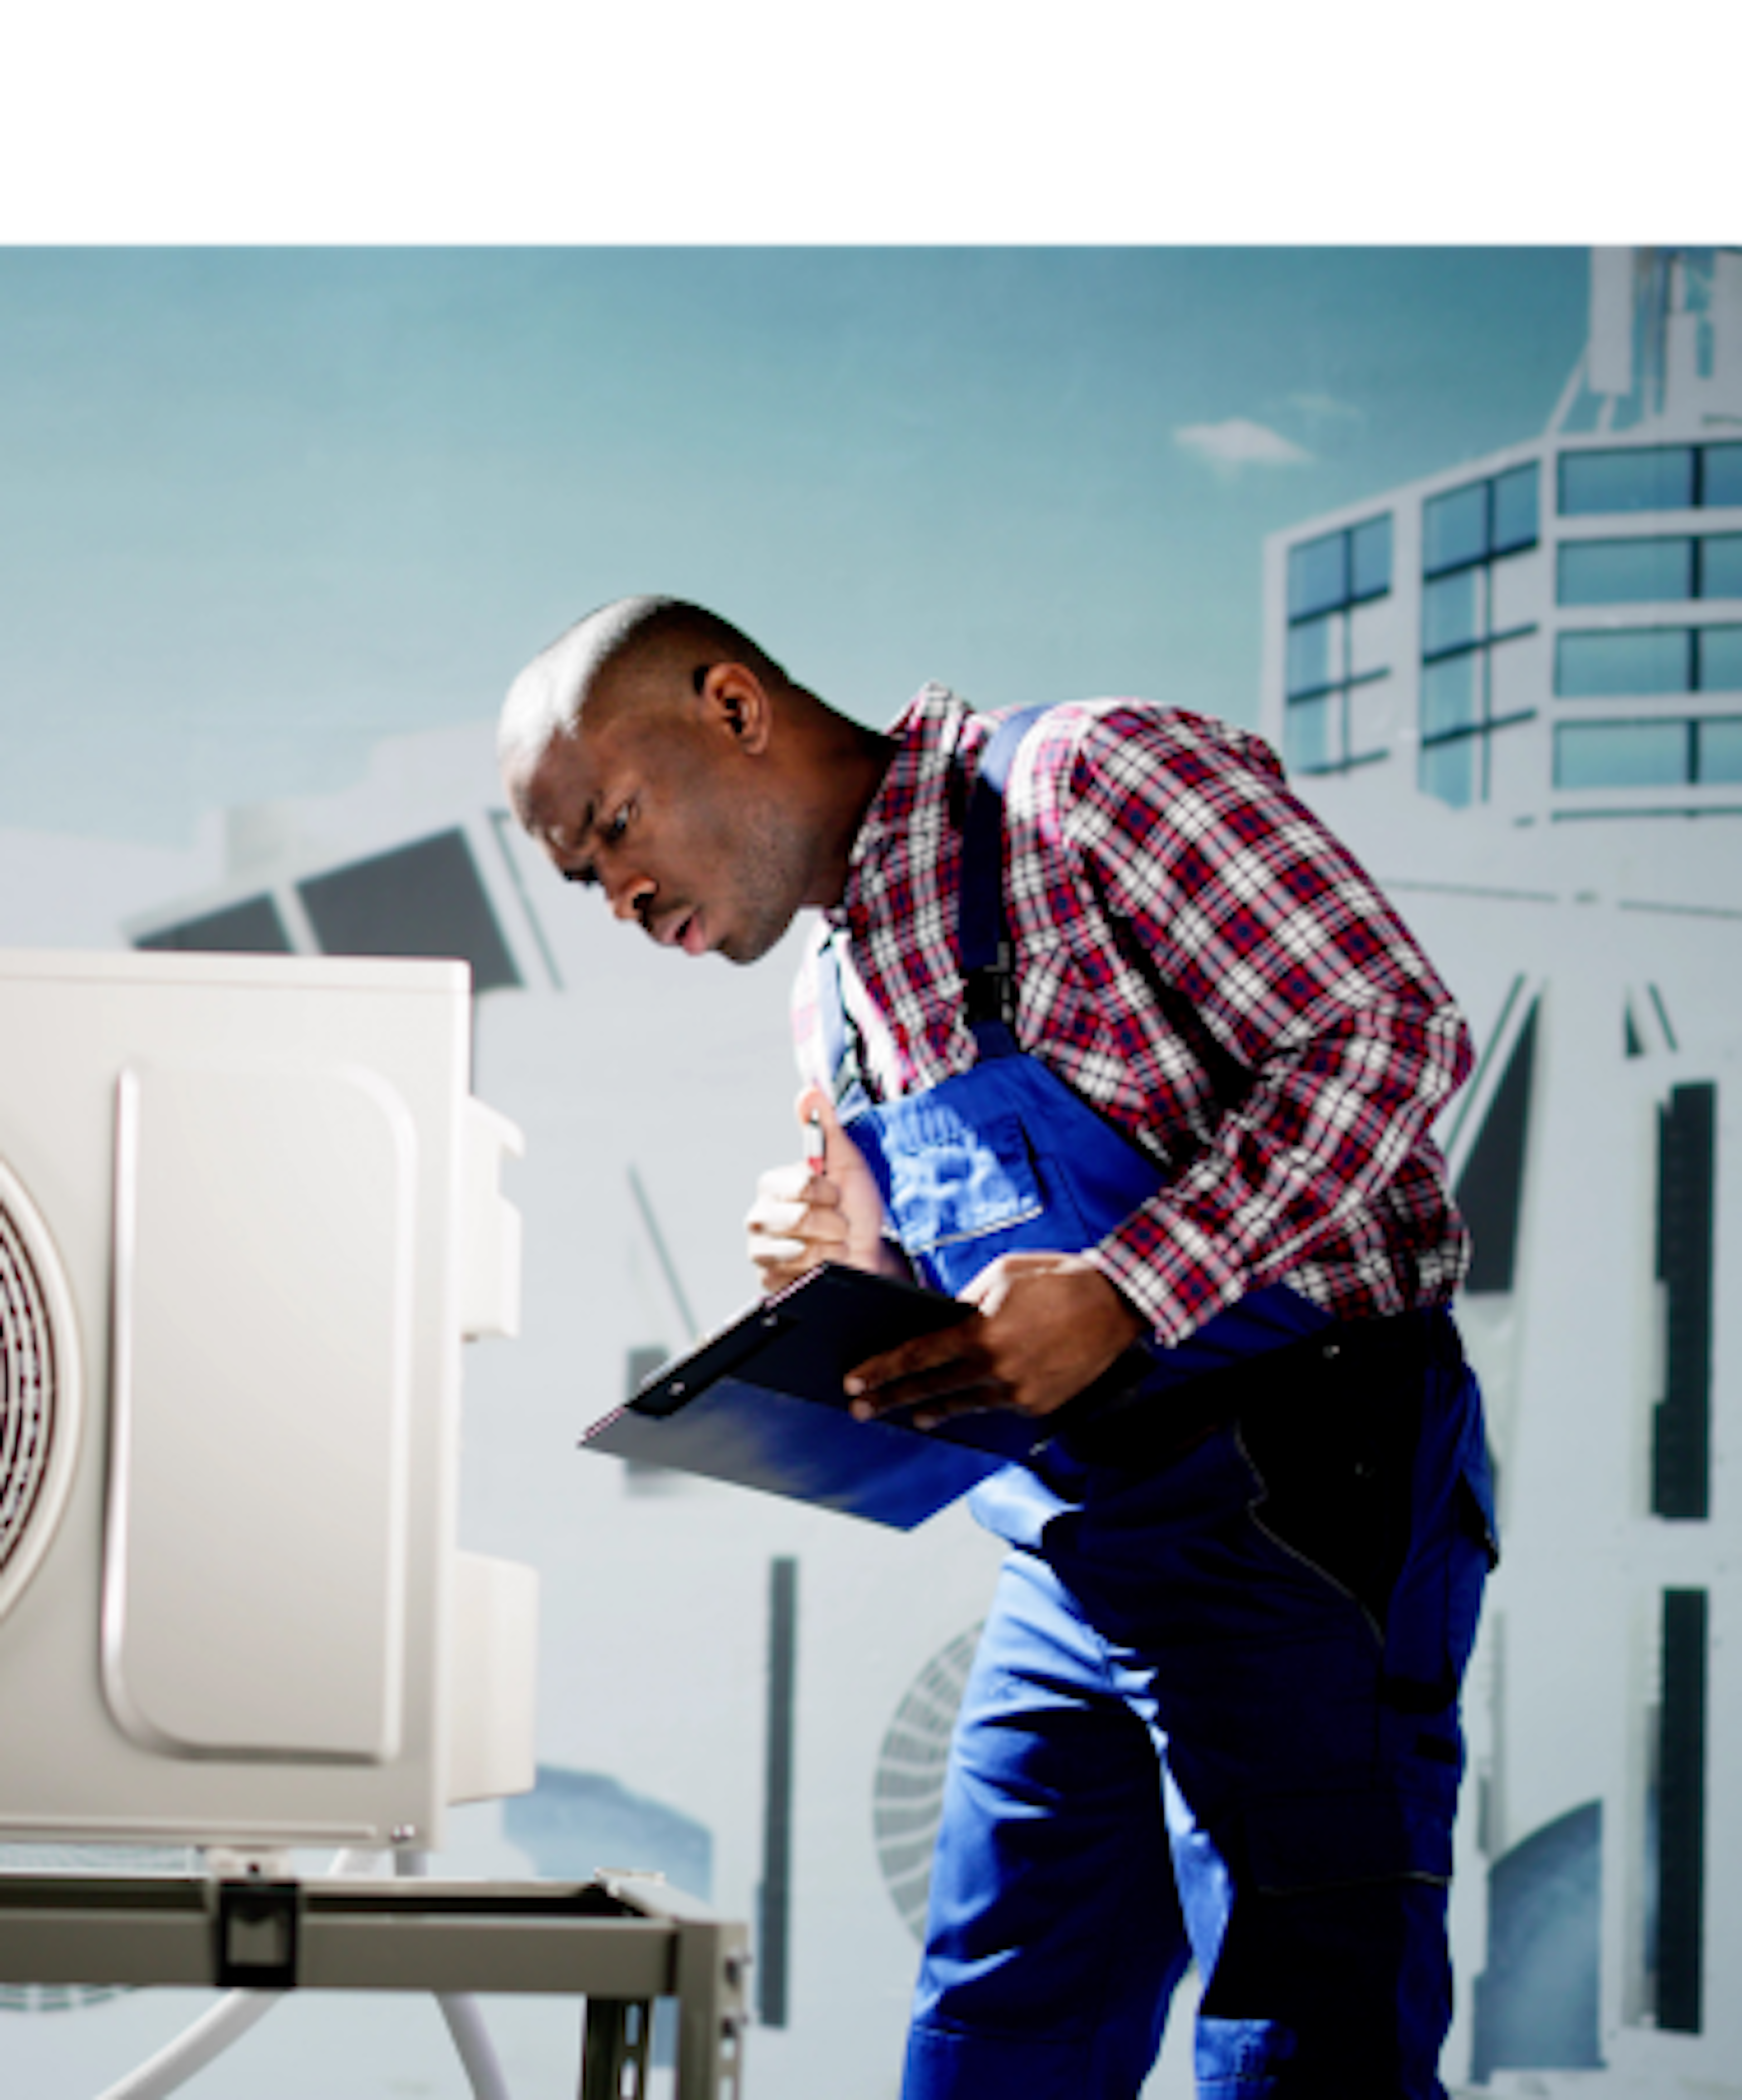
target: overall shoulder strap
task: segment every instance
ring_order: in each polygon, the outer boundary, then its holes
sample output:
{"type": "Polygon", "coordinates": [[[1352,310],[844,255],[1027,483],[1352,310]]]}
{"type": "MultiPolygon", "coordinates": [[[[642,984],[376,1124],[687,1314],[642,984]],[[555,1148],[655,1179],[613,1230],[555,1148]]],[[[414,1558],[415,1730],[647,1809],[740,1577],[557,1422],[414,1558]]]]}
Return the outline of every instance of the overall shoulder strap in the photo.
{"type": "MultiPolygon", "coordinates": [[[[985,747],[973,784],[964,824],[958,928],[968,1021],[982,1057],[1016,1054],[1014,968],[1003,886],[1003,792],[1017,749],[1028,733],[1050,709],[1043,704],[1014,713],[999,724],[985,747]]],[[[1140,976],[1166,1019],[1202,1063],[1224,1111],[1237,1105],[1254,1083],[1250,1071],[1217,1040],[1184,995],[1166,978],[1128,921],[1114,911],[1096,885],[1097,902],[1111,937],[1130,966],[1140,976]]]]}
{"type": "Polygon", "coordinates": [[[996,726],[982,750],[964,822],[962,865],[958,902],[958,940],[964,977],[966,1017],[976,1039],[977,1056],[983,1059],[1017,1054],[1012,1029],[1016,1008],[1012,951],[1003,897],[1003,796],[1012,764],[1023,738],[1050,709],[1039,704],[1011,715],[996,726]]]}
{"type": "MultiPolygon", "coordinates": [[[[963,862],[958,901],[958,937],[964,979],[966,1012],[981,1057],[1016,1055],[1012,954],[1003,895],[1003,797],[1012,760],[1025,735],[1049,710],[1043,704],[1021,711],[998,724],[982,750],[964,822],[963,862]]],[[[824,938],[814,961],[818,1021],[831,1088],[844,1118],[871,1105],[862,1050],[844,995],[837,931],[824,938]]]]}
{"type": "Polygon", "coordinates": [[[836,932],[827,933],[814,957],[814,976],[818,1026],[829,1088],[843,1120],[849,1120],[873,1104],[863,1077],[863,1061],[856,1030],[845,1007],[836,932]]]}

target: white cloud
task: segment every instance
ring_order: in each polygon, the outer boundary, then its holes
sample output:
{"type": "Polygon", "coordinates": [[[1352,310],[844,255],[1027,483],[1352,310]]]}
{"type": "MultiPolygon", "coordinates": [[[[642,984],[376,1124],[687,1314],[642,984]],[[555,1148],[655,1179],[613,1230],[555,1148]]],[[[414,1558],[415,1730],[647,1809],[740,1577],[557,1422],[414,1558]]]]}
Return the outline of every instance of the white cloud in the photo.
{"type": "Polygon", "coordinates": [[[1220,472],[1229,472],[1248,465],[1270,466],[1293,465],[1310,461],[1314,455],[1268,427],[1245,418],[1234,417],[1214,424],[1195,424],[1176,428],[1173,435],[1176,444],[1202,457],[1220,472]]]}

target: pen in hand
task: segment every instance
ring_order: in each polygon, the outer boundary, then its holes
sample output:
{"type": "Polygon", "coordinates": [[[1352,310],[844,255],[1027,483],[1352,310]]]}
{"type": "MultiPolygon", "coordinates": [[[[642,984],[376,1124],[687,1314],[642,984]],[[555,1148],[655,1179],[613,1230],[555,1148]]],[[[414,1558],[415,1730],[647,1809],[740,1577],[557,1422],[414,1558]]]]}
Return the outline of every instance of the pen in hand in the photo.
{"type": "Polygon", "coordinates": [[[805,1159],[806,1166],[812,1176],[819,1177],[824,1173],[827,1155],[827,1145],[820,1111],[814,1110],[804,1121],[805,1159]]]}

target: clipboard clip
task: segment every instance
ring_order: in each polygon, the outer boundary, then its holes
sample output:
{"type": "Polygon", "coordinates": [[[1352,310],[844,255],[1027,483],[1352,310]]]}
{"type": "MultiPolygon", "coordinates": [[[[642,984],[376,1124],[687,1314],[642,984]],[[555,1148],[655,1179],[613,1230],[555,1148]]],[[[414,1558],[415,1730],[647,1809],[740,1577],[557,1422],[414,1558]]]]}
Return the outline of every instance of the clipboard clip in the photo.
{"type": "Polygon", "coordinates": [[[796,1323],[771,1304],[748,1323],[739,1321],[681,1358],[670,1360],[648,1376],[631,1397],[630,1405],[652,1418],[662,1418],[678,1412],[705,1384],[733,1374],[796,1323]]]}

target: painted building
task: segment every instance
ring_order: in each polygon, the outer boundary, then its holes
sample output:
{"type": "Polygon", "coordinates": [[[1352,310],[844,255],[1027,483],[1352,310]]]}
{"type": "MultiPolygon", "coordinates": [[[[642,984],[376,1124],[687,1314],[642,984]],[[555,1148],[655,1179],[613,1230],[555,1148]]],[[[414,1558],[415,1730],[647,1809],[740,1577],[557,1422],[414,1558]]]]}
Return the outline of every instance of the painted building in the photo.
{"type": "Polygon", "coordinates": [[[1440,1132],[1477,1243],[1462,1324],[1488,1392],[1506,1549],[1475,1663],[1456,1943],[1462,1984],[1449,2070],[1479,2091],[1652,2094],[1742,2093],[1742,2008],[1724,1986],[1742,1965],[1742,1815],[1727,1778],[1742,1767],[1742,1533],[1736,1453],[1742,1430],[1742,252],[1605,250],[1593,258],[1590,341],[1542,435],[1296,526],[1267,543],[1263,723],[1307,797],[1351,840],[1404,911],[1466,1008],[1481,1051],[1479,1072],[1440,1132]]]}
{"type": "Polygon", "coordinates": [[[1742,251],[1610,251],[1593,257],[1590,339],[1543,435],[1273,536],[1266,549],[1263,718],[1299,778],[1369,770],[1459,809],[1481,807],[1521,822],[1742,811],[1742,251]]]}

